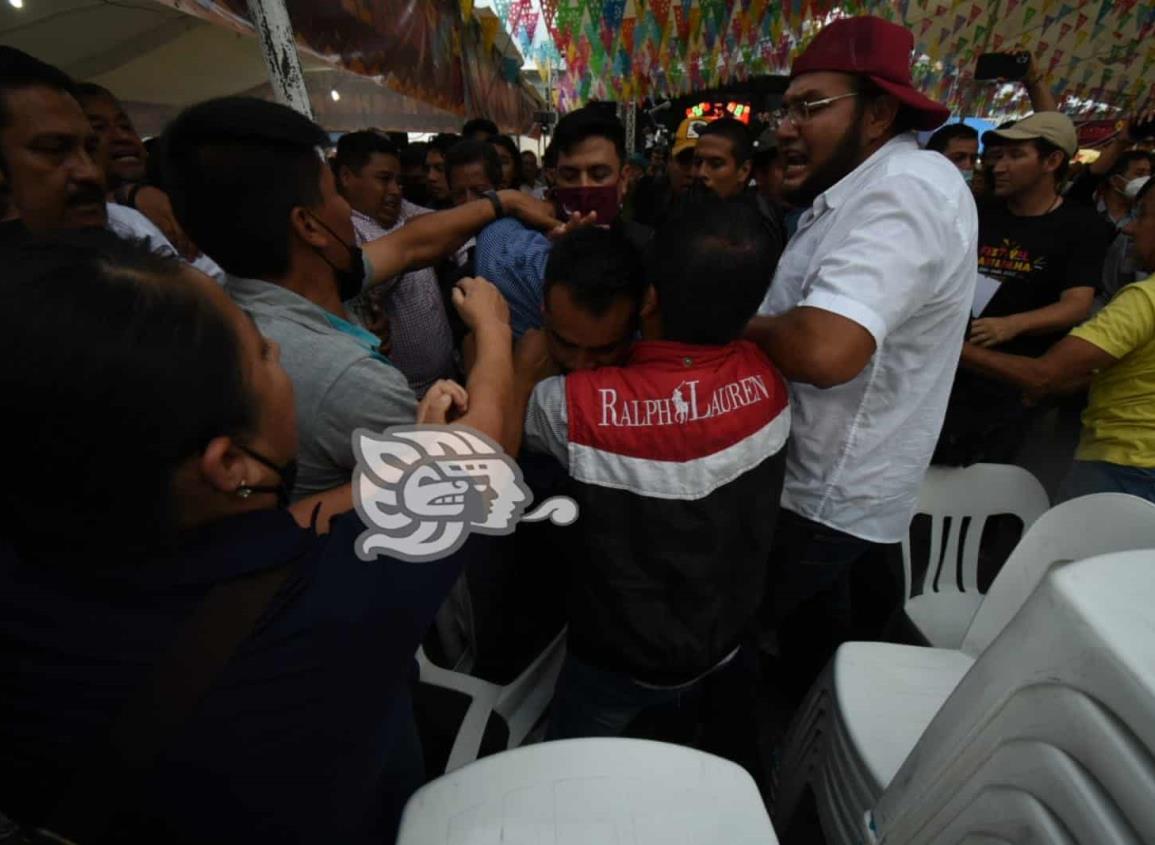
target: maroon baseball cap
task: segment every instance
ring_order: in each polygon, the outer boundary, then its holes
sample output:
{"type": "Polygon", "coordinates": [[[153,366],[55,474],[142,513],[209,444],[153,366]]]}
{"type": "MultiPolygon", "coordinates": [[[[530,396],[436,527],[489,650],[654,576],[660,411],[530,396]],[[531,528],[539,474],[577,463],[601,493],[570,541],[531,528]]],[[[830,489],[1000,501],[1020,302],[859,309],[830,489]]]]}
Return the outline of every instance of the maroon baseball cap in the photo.
{"type": "Polygon", "coordinates": [[[873,15],[837,19],[821,30],[802,54],[795,59],[792,68],[792,78],[811,72],[826,71],[841,72],[865,76],[885,92],[894,96],[915,115],[914,127],[923,131],[938,128],[950,118],[950,109],[926,97],[913,86],[910,73],[911,57],[914,45],[913,34],[905,28],[873,15]]]}

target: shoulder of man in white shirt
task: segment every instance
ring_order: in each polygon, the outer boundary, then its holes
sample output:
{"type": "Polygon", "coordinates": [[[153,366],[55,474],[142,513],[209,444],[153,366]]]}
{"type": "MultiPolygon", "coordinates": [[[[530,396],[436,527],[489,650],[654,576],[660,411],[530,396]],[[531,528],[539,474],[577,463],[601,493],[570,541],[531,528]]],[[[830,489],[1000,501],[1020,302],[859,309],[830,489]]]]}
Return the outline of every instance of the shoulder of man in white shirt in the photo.
{"type": "MultiPolygon", "coordinates": [[[[180,259],[178,252],[161,230],[142,213],[132,208],[113,203],[107,203],[108,229],[121,238],[144,241],[152,252],[159,255],[180,259]]],[[[190,265],[204,273],[223,285],[225,281],[225,272],[210,258],[202,252],[190,265]]]]}
{"type": "Polygon", "coordinates": [[[963,178],[956,166],[940,154],[910,146],[896,151],[883,162],[883,171],[887,177],[902,175],[909,175],[925,183],[932,193],[938,193],[949,199],[971,206],[975,205],[972,191],[963,178]]]}

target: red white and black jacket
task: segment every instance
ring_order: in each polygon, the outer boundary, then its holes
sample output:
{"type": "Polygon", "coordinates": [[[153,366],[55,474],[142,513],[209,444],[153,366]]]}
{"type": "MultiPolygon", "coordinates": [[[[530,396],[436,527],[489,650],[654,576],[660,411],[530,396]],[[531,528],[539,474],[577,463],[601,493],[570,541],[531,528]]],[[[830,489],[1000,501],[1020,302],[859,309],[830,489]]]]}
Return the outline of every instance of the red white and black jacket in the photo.
{"type": "Polygon", "coordinates": [[[578,659],[657,685],[678,685],[710,671],[736,649],[761,600],[782,485],[790,415],[786,383],[756,346],[742,340],[718,348],[663,341],[637,342],[626,365],[555,377],[537,385],[526,417],[526,446],[553,454],[568,470],[581,516],[566,533],[563,552],[569,565],[569,647],[578,659]]]}

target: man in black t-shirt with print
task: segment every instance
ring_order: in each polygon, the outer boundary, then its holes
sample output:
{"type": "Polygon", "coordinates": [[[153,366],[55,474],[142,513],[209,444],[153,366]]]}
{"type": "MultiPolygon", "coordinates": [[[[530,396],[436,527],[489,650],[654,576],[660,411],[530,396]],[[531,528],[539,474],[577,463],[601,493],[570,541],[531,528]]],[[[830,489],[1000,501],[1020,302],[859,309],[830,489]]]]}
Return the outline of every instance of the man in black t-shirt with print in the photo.
{"type": "MultiPolygon", "coordinates": [[[[1018,355],[1040,356],[1070,328],[1089,315],[1112,230],[1091,208],[1064,201],[1058,190],[1077,147],[1076,129],[1070,119],[1058,112],[1038,112],[1005,129],[985,133],[983,146],[999,151],[993,171],[995,202],[979,209],[979,278],[968,340],[976,345],[1018,355]]],[[[963,364],[957,376],[935,460],[942,463],[965,464],[981,461],[1012,463],[1027,431],[1027,412],[1017,391],[967,371],[963,364]]]]}

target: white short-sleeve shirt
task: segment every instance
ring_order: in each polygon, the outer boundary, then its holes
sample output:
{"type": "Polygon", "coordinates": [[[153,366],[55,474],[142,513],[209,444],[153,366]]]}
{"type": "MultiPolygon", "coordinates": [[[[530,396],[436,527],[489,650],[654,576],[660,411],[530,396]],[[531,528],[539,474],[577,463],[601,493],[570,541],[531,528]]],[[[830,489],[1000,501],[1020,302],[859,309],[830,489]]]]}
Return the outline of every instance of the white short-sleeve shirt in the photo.
{"type": "MultiPolygon", "coordinates": [[[[145,241],[151,252],[168,257],[180,259],[181,257],[168,239],[155,224],[139,211],[113,203],[107,203],[108,229],[121,238],[145,241]]],[[[225,272],[210,258],[202,253],[189,264],[223,285],[225,280],[225,272]]]]}
{"type": "Polygon", "coordinates": [[[912,133],[892,139],[855,170],[818,197],[802,218],[782,257],[760,313],[774,316],[799,306],[819,308],[850,319],[870,331],[878,348],[865,369],[851,381],[827,390],[796,382],[790,385],[794,418],[782,505],[800,515],[870,542],[893,543],[905,536],[921,484],[941,428],[972,303],[977,273],[977,212],[971,192],[954,166],[940,154],[920,150],[912,133]]]}

